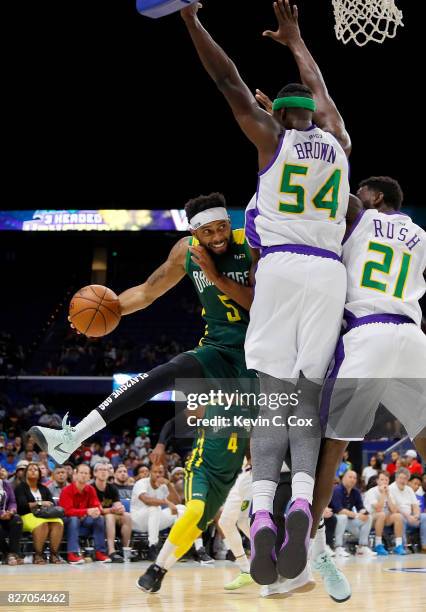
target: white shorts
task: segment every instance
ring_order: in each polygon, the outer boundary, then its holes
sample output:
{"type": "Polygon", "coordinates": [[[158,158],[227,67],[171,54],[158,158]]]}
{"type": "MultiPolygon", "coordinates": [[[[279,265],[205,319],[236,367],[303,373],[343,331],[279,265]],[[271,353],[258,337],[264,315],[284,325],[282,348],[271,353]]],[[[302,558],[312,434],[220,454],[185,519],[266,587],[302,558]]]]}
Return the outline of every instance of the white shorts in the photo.
{"type": "Polygon", "coordinates": [[[412,323],[399,324],[391,323],[372,323],[354,328],[342,336],[337,347],[334,366],[324,386],[321,410],[323,420],[327,419],[326,437],[345,440],[362,440],[373,425],[378,405],[382,404],[402,423],[412,440],[426,427],[426,337],[418,326],[412,323]]]}
{"type": "Polygon", "coordinates": [[[248,514],[249,508],[252,498],[252,470],[248,470],[242,472],[238,477],[234,485],[229,493],[222,511],[222,515],[230,512],[234,513],[238,508],[238,513],[236,514],[244,513],[248,514]]]}
{"type": "Polygon", "coordinates": [[[307,379],[323,379],[333,355],[340,332],[346,293],[346,270],[341,262],[324,257],[286,252],[275,252],[267,255],[259,261],[256,275],[255,296],[250,312],[250,320],[246,337],[245,348],[247,368],[260,371],[280,379],[297,380],[302,372],[307,379]]]}

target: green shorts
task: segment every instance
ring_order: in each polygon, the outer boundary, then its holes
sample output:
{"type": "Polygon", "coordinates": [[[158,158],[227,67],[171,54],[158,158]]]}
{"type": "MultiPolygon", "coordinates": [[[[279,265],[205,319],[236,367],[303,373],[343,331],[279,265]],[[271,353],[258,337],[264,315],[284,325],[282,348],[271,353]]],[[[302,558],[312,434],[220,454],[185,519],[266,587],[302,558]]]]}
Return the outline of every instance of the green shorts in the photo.
{"type": "Polygon", "coordinates": [[[213,345],[205,344],[187,352],[186,353],[194,356],[201,364],[204,370],[206,378],[225,379],[253,378],[257,376],[253,370],[247,370],[244,350],[233,349],[224,347],[220,347],[213,345]]]}
{"type": "Polygon", "coordinates": [[[191,468],[185,468],[185,485],[184,490],[186,503],[192,500],[202,500],[205,504],[204,512],[200,521],[197,526],[203,532],[213,520],[217,513],[224,503],[230,491],[236,480],[238,472],[231,481],[226,484],[213,475],[202,465],[198,467],[193,465],[191,468]]]}

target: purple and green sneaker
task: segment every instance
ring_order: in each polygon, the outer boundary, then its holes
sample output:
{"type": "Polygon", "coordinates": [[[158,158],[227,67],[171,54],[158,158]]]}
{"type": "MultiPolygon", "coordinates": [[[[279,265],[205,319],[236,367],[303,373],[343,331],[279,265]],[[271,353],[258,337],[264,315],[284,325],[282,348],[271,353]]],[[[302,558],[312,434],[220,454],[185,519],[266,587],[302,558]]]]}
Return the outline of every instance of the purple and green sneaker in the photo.
{"type": "Polygon", "coordinates": [[[284,578],[293,579],[299,575],[306,567],[312,523],[312,518],[311,507],[307,499],[297,498],[291,505],[286,517],[284,542],[278,555],[277,564],[278,573],[284,578]]]}
{"type": "Polygon", "coordinates": [[[251,550],[251,558],[250,573],[255,582],[261,585],[268,585],[274,583],[277,579],[276,559],[275,547],[277,532],[276,526],[270,513],[265,510],[261,510],[253,514],[250,530],[251,550]]]}

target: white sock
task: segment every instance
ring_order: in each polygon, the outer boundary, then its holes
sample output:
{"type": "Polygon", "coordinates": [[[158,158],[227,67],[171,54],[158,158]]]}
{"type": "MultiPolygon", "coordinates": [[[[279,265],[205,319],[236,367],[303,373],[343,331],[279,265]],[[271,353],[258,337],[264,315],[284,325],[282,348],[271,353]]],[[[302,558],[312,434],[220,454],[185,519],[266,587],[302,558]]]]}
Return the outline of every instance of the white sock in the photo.
{"type": "Polygon", "coordinates": [[[311,476],[304,472],[298,472],[293,476],[292,481],[292,496],[291,500],[293,501],[297,498],[302,498],[307,500],[311,505],[313,500],[314,480],[311,476]]]}
{"type": "Polygon", "coordinates": [[[199,538],[195,540],[194,545],[197,552],[200,548],[203,548],[203,542],[202,538],[199,538]]]}
{"type": "Polygon", "coordinates": [[[105,427],[106,423],[100,414],[97,410],[92,410],[86,417],[75,426],[75,436],[78,442],[79,442],[78,446],[97,432],[105,427]]]}
{"type": "Polygon", "coordinates": [[[375,545],[377,546],[382,544],[382,537],[380,536],[375,536],[375,545]]]}
{"type": "Polygon", "coordinates": [[[273,502],[277,485],[277,483],[269,480],[260,480],[253,483],[252,487],[253,489],[253,513],[257,512],[261,510],[265,510],[272,514],[273,512],[273,502]]]}
{"type": "Polygon", "coordinates": [[[250,569],[250,565],[247,557],[245,553],[241,556],[236,558],[235,562],[239,568],[241,572],[248,573],[249,573],[250,569]]]}
{"type": "Polygon", "coordinates": [[[316,535],[312,542],[312,551],[311,549],[312,558],[315,559],[321,554],[326,551],[326,545],[325,528],[323,523],[322,527],[318,528],[316,535]]]}
{"type": "Polygon", "coordinates": [[[402,545],[402,537],[396,537],[395,540],[396,546],[398,546],[402,545]]]}
{"type": "Polygon", "coordinates": [[[168,538],[163,545],[158,556],[155,563],[164,569],[167,569],[165,565],[167,560],[169,556],[173,554],[177,547],[170,542],[168,538]]]}

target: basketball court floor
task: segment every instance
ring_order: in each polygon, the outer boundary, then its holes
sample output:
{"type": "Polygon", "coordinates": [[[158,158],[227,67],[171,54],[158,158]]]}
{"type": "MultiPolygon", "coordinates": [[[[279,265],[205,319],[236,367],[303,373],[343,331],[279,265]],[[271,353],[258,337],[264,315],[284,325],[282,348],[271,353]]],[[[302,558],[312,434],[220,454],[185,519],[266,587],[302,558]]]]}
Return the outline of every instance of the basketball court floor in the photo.
{"type": "MultiPolygon", "coordinates": [[[[412,612],[426,612],[426,555],[417,554],[401,558],[360,559],[353,557],[337,562],[344,570],[352,585],[353,595],[349,601],[339,605],[333,602],[324,592],[321,581],[311,592],[289,596],[277,596],[273,599],[259,598],[259,586],[253,585],[240,591],[224,592],[223,585],[233,579],[237,573],[235,565],[227,561],[216,562],[214,567],[202,566],[194,562],[179,563],[165,579],[160,593],[153,595],[143,593],[135,585],[135,581],[147,566],[147,562],[116,565],[88,564],[81,566],[40,566],[0,567],[0,590],[32,591],[48,590],[70,591],[69,611],[88,611],[121,612],[133,610],[171,612],[198,612],[202,610],[235,612],[276,611],[289,610],[300,611],[309,609],[321,612],[338,609],[354,611],[365,610],[369,611],[408,610],[412,612]]],[[[2,605],[0,609],[27,611],[68,609],[56,606],[16,606],[2,605]]]]}

